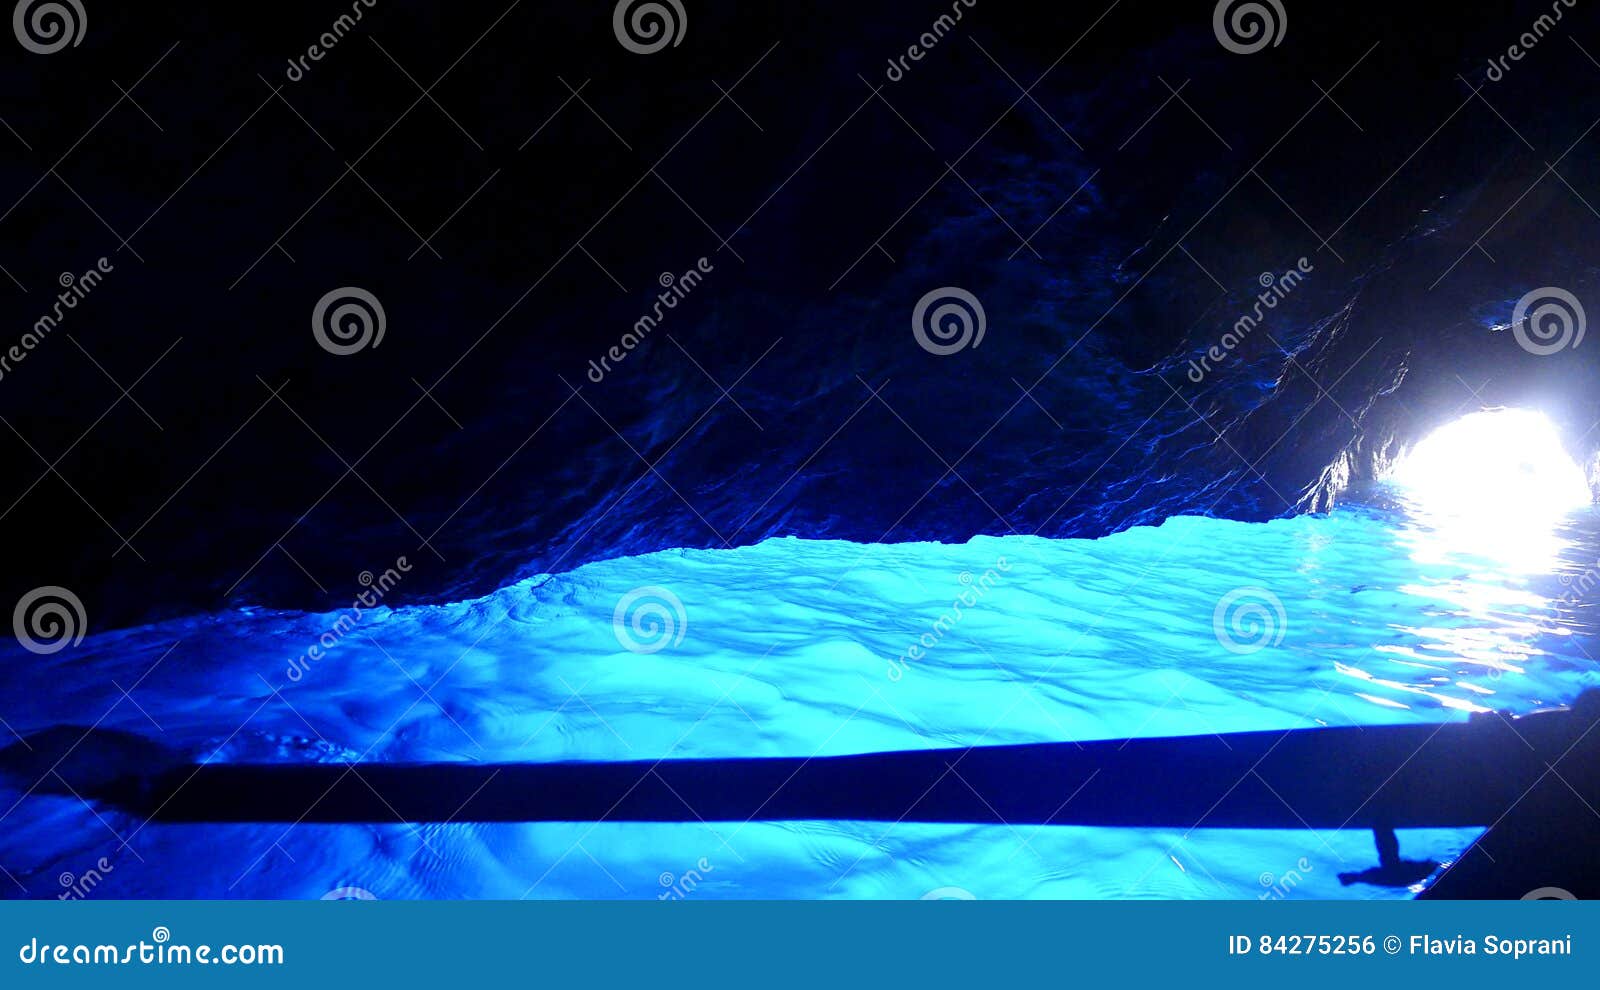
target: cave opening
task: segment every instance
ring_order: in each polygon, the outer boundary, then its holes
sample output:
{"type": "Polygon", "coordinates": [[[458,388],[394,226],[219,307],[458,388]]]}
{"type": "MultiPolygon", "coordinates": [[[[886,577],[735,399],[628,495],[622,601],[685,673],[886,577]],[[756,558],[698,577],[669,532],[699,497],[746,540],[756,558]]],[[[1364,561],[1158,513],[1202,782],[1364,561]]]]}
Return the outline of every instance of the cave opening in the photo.
{"type": "Polygon", "coordinates": [[[1398,459],[1387,479],[1429,511],[1472,517],[1484,525],[1495,519],[1505,524],[1546,520],[1592,503],[1592,494],[1583,470],[1566,451],[1557,428],[1545,414],[1533,409],[1502,408],[1473,412],[1433,431],[1398,459]]]}

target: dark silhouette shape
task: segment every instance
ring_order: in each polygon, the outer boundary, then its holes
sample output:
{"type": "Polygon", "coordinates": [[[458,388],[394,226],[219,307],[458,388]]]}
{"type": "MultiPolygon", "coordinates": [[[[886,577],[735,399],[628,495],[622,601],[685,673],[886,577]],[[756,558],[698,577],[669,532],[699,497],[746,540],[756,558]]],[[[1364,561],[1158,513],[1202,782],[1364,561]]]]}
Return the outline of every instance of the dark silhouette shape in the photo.
{"type": "Polygon", "coordinates": [[[1358,883],[1394,888],[1409,887],[1424,880],[1438,870],[1441,864],[1432,860],[1405,860],[1400,857],[1398,838],[1392,828],[1378,828],[1373,830],[1380,862],[1379,866],[1356,872],[1340,872],[1338,877],[1342,885],[1347,886],[1358,883]]]}
{"type": "Polygon", "coordinates": [[[1589,692],[1578,706],[1514,718],[1493,713],[1450,724],[1334,728],[875,753],[810,759],[795,757],[529,764],[197,764],[133,733],[56,727],[0,751],[0,769],[45,793],[70,791],[160,821],[390,822],[395,821],[641,821],[814,819],[1170,827],[1380,829],[1491,825],[1553,767],[1576,788],[1600,803],[1600,733],[1584,734],[1600,717],[1600,692],[1589,692]]]}
{"type": "MultiPolygon", "coordinates": [[[[139,735],[57,726],[0,751],[0,773],[37,793],[72,793],[157,822],[271,822],[356,823],[429,822],[850,820],[1181,828],[1374,829],[1381,865],[1340,880],[1406,886],[1427,877],[1439,864],[1401,860],[1394,828],[1495,826],[1479,843],[1551,831],[1534,856],[1476,856],[1475,880],[1454,882],[1454,897],[1517,887],[1534,865],[1557,874],[1566,890],[1589,891],[1600,885],[1593,849],[1597,823],[1585,805],[1600,804],[1599,692],[1591,690],[1572,707],[1513,717],[1491,712],[1460,723],[1315,729],[877,753],[809,759],[796,757],[531,764],[197,764],[139,735]],[[1502,819],[1536,812],[1541,820],[1509,831],[1502,819]]],[[[1530,883],[1511,897],[1552,881],[1530,883]]]]}

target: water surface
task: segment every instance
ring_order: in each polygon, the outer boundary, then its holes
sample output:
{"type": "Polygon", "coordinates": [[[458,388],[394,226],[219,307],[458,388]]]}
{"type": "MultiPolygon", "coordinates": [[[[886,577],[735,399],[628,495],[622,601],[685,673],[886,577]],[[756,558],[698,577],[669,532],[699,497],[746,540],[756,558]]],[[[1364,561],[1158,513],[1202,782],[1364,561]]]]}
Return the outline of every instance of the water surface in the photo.
{"type": "MultiPolygon", "coordinates": [[[[1600,680],[1594,660],[1595,521],[1587,512],[1558,527],[1519,523],[1507,531],[1426,521],[1391,506],[1255,524],[1186,517],[1092,541],[983,536],[963,545],[875,545],[782,539],[730,551],[684,550],[606,561],[520,583],[473,602],[315,615],[246,609],[102,634],[48,658],[8,648],[0,715],[18,733],[64,722],[131,730],[212,760],[530,760],[840,754],[891,749],[1465,719],[1473,711],[1525,711],[1566,701],[1600,680]]],[[[372,826],[166,826],[93,811],[78,800],[0,789],[0,864],[8,896],[56,897],[65,879],[107,864],[93,897],[315,897],[349,886],[383,897],[923,897],[1396,897],[1408,891],[1341,885],[1336,874],[1374,865],[1370,834],[1358,832],[1177,831],[834,822],[372,826]]],[[[1451,859],[1477,834],[1472,828],[1402,833],[1407,858],[1451,859]]]]}

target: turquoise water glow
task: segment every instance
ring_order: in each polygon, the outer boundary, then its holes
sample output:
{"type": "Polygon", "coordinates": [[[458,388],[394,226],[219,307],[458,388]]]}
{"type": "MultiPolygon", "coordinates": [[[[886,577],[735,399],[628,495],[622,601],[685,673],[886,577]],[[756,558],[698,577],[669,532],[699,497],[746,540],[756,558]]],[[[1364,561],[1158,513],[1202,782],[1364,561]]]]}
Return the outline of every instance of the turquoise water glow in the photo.
{"type": "MultiPolygon", "coordinates": [[[[1394,510],[1349,509],[1259,525],[1189,517],[1092,541],[980,537],[962,546],[777,540],[731,551],[677,551],[606,561],[521,583],[474,602],[370,611],[339,629],[325,655],[290,672],[292,663],[339,624],[339,614],[236,611],[97,635],[51,658],[11,650],[3,718],[20,733],[63,722],[128,729],[217,760],[528,760],[837,754],[890,749],[1460,719],[1475,709],[1525,710],[1569,700],[1597,678],[1589,601],[1598,549],[1588,512],[1559,530],[1525,526],[1508,537],[1424,525],[1394,510]]],[[[691,886],[690,897],[917,897],[944,887],[986,897],[1259,897],[1393,897],[1407,892],[1342,886],[1335,874],[1375,865],[1368,833],[1173,831],[833,822],[376,826],[148,826],[113,813],[99,819],[77,800],[0,791],[0,863],[18,882],[0,880],[11,896],[57,896],[61,875],[112,865],[92,897],[313,897],[350,885],[383,897],[656,897],[691,886]]],[[[1476,834],[1469,829],[1401,834],[1407,857],[1451,858],[1476,834]]]]}

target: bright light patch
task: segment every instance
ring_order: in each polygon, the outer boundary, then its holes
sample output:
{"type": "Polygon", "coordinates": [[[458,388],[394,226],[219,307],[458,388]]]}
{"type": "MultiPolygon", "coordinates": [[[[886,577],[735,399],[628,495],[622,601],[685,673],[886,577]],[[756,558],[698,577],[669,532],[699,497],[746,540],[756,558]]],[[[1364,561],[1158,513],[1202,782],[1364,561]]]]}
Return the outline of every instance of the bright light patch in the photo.
{"type": "Polygon", "coordinates": [[[1395,466],[1391,479],[1429,512],[1463,517],[1498,518],[1507,523],[1548,520],[1592,502],[1584,473],[1565,451],[1555,428],[1544,415],[1530,410],[1508,409],[1473,413],[1438,429],[1418,444],[1395,466]]]}
{"type": "MultiPolygon", "coordinates": [[[[1410,523],[1401,533],[1417,562],[1469,568],[1476,577],[1456,582],[1448,593],[1457,605],[1476,612],[1506,604],[1494,590],[1504,574],[1531,574],[1550,571],[1569,542],[1559,525],[1567,514],[1592,502],[1584,474],[1563,449],[1556,429],[1541,413],[1515,409],[1474,413],[1435,431],[1401,459],[1388,479],[1405,493],[1410,523]]],[[[1462,650],[1473,644],[1457,643],[1462,650]]]]}

